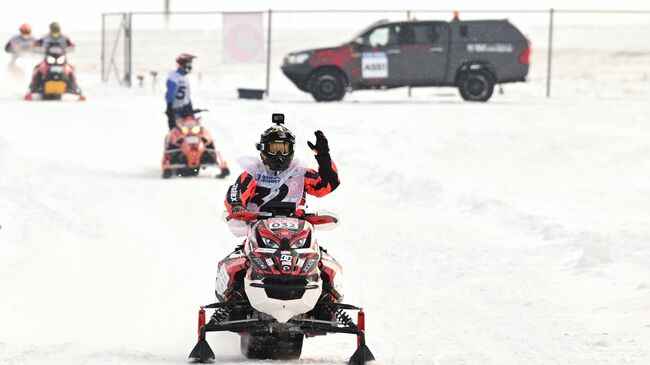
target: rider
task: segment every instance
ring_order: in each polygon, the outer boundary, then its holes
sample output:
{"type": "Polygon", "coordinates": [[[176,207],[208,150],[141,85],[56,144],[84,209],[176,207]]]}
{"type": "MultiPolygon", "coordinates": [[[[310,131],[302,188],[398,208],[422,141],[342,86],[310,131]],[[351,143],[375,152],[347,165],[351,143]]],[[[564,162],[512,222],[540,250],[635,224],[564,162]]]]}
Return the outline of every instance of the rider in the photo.
{"type": "Polygon", "coordinates": [[[192,61],[196,56],[182,52],[176,59],[177,69],[169,72],[166,84],[167,90],[165,95],[167,106],[165,114],[168,116],[168,126],[171,131],[176,125],[176,118],[191,114],[193,109],[190,94],[190,87],[189,80],[187,76],[192,70],[192,61]]]}
{"type": "Polygon", "coordinates": [[[271,201],[293,202],[300,206],[304,205],[307,194],[319,197],[325,196],[335,190],[340,184],[336,167],[329,154],[328,142],[322,131],[315,131],[316,141],[315,145],[308,141],[308,145],[314,152],[319,166],[318,171],[305,167],[301,161],[293,159],[295,139],[294,134],[287,128],[280,123],[269,128],[261,135],[260,142],[255,145],[260,152],[260,159],[249,157],[240,158],[239,161],[245,171],[238,177],[236,181],[229,189],[226,195],[225,204],[229,213],[235,213],[247,210],[257,212],[266,204],[271,201]]]}
{"type": "MultiPolygon", "coordinates": [[[[168,166],[176,161],[181,154],[178,143],[181,139],[182,133],[180,129],[183,125],[178,125],[176,121],[181,121],[188,118],[197,121],[193,118],[194,112],[191,100],[189,78],[186,76],[192,71],[192,61],[196,56],[182,52],[176,59],[177,65],[177,69],[169,72],[166,84],[167,88],[165,96],[167,106],[165,114],[167,115],[169,131],[165,139],[165,151],[163,159],[163,178],[170,178],[173,174],[172,169],[168,166]]],[[[206,147],[210,151],[210,155],[207,157],[209,162],[220,164],[221,172],[217,177],[222,178],[228,176],[230,173],[224,161],[220,162],[214,146],[214,142],[210,142],[206,147]]]]}
{"type": "MultiPolygon", "coordinates": [[[[46,53],[51,47],[60,47],[62,55],[75,50],[75,44],[66,36],[61,33],[61,27],[58,22],[54,22],[49,25],[50,32],[34,42],[34,48],[46,53]]],[[[42,79],[38,77],[39,73],[37,70],[42,70],[46,65],[46,61],[44,60],[33,69],[35,70],[30,87],[30,91],[33,93],[38,92],[42,87],[42,79]]],[[[66,61],[66,65],[70,68],[69,78],[70,77],[68,90],[76,94],[81,94],[81,90],[78,85],[76,79],[76,69],[66,61]]]]}
{"type": "Polygon", "coordinates": [[[12,62],[16,61],[15,60],[20,54],[32,52],[35,39],[31,33],[31,26],[28,24],[22,24],[19,28],[20,34],[14,36],[6,43],[5,47],[5,51],[13,55],[12,62]]]}
{"type": "MultiPolygon", "coordinates": [[[[295,136],[289,129],[282,125],[283,118],[280,114],[282,121],[275,120],[278,114],[274,114],[274,120],[277,124],[265,130],[256,146],[260,153],[260,158],[252,157],[245,157],[238,160],[245,170],[228,190],[225,201],[225,205],[229,213],[236,213],[246,211],[259,212],[264,205],[272,201],[292,202],[299,206],[304,206],[307,194],[319,197],[325,196],[335,190],[340,183],[336,166],[330,157],[327,139],[321,131],[315,131],[316,143],[307,142],[308,146],[314,151],[316,160],[318,164],[318,171],[307,167],[299,160],[294,158],[294,152],[295,136]]],[[[239,255],[244,245],[239,245],[231,255],[239,255]]],[[[299,207],[295,214],[300,215],[304,213],[299,207]]]]}
{"type": "Polygon", "coordinates": [[[50,47],[54,46],[58,46],[62,48],[64,52],[68,53],[73,51],[75,47],[74,43],[66,36],[61,33],[61,27],[58,22],[54,22],[49,25],[50,32],[34,42],[34,47],[38,47],[45,51],[50,47]]]}

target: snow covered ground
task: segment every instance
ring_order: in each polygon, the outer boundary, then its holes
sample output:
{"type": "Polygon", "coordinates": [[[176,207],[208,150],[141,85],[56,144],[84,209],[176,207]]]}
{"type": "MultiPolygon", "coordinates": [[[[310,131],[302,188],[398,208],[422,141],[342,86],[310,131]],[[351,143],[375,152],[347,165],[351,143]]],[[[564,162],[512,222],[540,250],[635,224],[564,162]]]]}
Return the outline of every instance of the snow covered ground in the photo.
{"type": "MultiPolygon", "coordinates": [[[[204,121],[236,174],[235,156],[255,153],[253,144],[269,123],[271,112],[285,112],[288,126],[298,135],[297,156],[315,165],[306,145],[317,128],[326,132],[343,183],[333,195],[309,201],[311,207],[336,211],[344,222],[337,230],[321,233],[322,242],[345,267],[346,301],[366,307],[368,340],[378,364],[493,365],[544,364],[650,364],[650,141],[648,81],[638,77],[630,83],[600,79],[604,88],[585,87],[579,95],[562,88],[563,98],[542,99],[543,77],[509,87],[486,104],[464,103],[452,89],[417,89],[409,100],[404,90],[353,93],[340,103],[317,104],[287,85],[263,102],[237,100],[230,94],[239,85],[226,79],[196,87],[195,105],[212,109],[204,121]]],[[[212,302],[216,263],[238,243],[219,220],[226,189],[233,180],[220,181],[206,175],[193,179],[160,180],[159,164],[166,127],[161,93],[145,88],[124,89],[100,84],[98,73],[86,71],[78,78],[89,99],[86,103],[26,102],[20,100],[29,80],[2,73],[0,140],[0,358],[2,364],[183,364],[195,342],[197,306],[212,302]]],[[[353,336],[335,335],[306,340],[300,364],[344,364],[356,346],[353,336]]],[[[208,336],[220,364],[244,363],[235,333],[208,336]]]]}

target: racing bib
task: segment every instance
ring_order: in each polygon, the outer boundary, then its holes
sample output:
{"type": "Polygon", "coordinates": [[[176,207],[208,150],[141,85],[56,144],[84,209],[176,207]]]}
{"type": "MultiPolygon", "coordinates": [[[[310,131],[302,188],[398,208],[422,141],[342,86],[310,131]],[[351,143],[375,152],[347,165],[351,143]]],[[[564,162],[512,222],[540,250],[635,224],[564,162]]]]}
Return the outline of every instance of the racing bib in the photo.
{"type": "Polygon", "coordinates": [[[246,157],[237,159],[244,170],[251,174],[255,180],[256,184],[255,194],[251,199],[247,205],[247,209],[254,211],[259,211],[260,207],[271,201],[292,202],[299,203],[303,196],[304,192],[304,177],[306,169],[299,160],[295,159],[291,164],[288,169],[276,175],[266,169],[262,161],[259,158],[246,157]]]}

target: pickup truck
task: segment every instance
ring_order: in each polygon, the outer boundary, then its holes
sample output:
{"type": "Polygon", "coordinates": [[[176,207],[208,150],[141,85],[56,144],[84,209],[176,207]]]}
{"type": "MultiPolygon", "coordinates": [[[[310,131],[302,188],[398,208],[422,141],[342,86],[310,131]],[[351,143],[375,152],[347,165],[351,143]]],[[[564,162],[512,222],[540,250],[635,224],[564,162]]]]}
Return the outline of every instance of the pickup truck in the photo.
{"type": "Polygon", "coordinates": [[[448,86],[457,87],[463,100],[486,102],[492,95],[495,84],[525,81],[528,73],[531,48],[527,39],[518,29],[507,20],[474,20],[464,21],[455,19],[451,21],[405,21],[395,22],[381,21],[371,25],[340,46],[307,50],[290,53],[283,59],[282,71],[300,90],[311,93],[316,101],[341,101],[347,91],[370,89],[385,89],[401,87],[419,87],[448,86]]]}

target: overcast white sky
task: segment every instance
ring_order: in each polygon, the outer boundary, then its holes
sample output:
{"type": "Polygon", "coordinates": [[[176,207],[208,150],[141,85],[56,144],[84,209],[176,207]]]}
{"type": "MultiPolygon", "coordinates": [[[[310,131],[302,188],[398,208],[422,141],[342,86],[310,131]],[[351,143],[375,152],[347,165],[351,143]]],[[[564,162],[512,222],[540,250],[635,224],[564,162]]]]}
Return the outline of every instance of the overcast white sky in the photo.
{"type": "MultiPolygon", "coordinates": [[[[538,0],[534,1],[514,0],[460,0],[454,1],[446,0],[430,1],[418,0],[355,0],[330,0],[326,2],[285,0],[250,1],[246,2],[239,1],[191,0],[171,0],[172,11],[209,10],[241,10],[292,9],[457,9],[547,9],[551,7],[562,9],[635,9],[650,10],[650,1],[646,0],[538,0]]],[[[139,11],[163,11],[164,0],[52,0],[48,1],[38,0],[22,0],[3,3],[3,10],[0,14],[0,32],[5,33],[15,32],[20,24],[26,22],[30,23],[39,35],[45,31],[50,22],[56,20],[62,24],[64,32],[100,29],[100,14],[104,12],[139,11]]]]}

